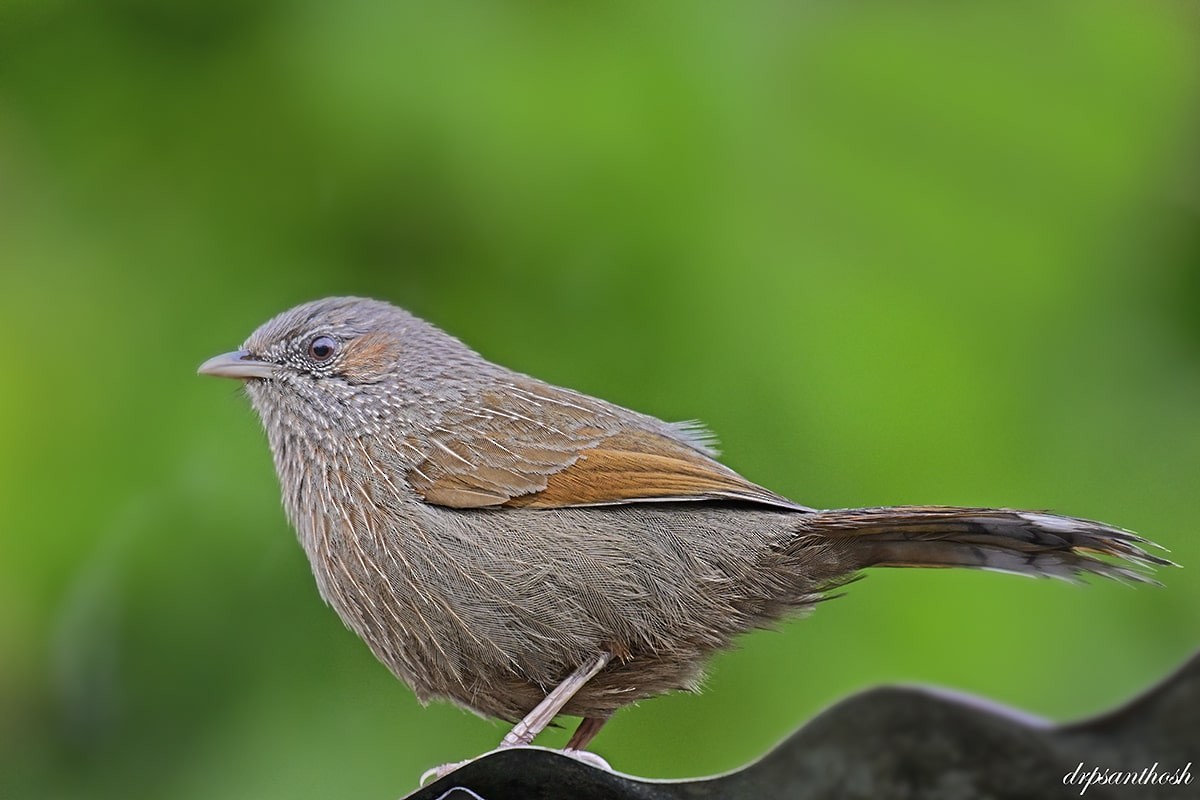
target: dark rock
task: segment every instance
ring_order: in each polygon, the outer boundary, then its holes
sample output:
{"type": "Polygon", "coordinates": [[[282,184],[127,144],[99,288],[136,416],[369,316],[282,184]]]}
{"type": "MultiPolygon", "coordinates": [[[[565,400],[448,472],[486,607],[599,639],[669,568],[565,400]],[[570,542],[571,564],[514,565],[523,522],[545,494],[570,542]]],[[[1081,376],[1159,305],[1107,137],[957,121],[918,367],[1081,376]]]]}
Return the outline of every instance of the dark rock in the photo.
{"type": "Polygon", "coordinates": [[[516,748],[486,755],[411,795],[408,800],[546,800],[559,798],[637,800],[696,800],[711,798],[769,798],[871,800],[1013,800],[1029,798],[1139,798],[1200,799],[1200,661],[1199,654],[1174,675],[1125,706],[1092,719],[1060,726],[978,699],[931,689],[888,687],[861,692],[823,712],[758,761],[727,775],[686,781],[651,781],[604,771],[553,751],[540,748],[516,748]],[[1103,777],[1107,771],[1142,774],[1144,769],[1179,780],[1160,784],[1083,782],[1092,774],[1103,777]]]}

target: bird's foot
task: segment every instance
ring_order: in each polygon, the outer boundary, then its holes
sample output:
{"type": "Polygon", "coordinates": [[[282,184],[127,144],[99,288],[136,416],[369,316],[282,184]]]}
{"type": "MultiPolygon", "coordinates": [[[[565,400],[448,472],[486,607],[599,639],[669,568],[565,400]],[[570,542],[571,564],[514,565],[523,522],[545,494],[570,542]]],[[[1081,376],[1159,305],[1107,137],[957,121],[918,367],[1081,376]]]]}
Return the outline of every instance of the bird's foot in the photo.
{"type": "Polygon", "coordinates": [[[566,748],[560,751],[562,754],[575,759],[589,766],[609,772],[613,772],[613,769],[605,759],[597,754],[590,751],[570,748],[566,748]]]}
{"type": "Polygon", "coordinates": [[[428,782],[439,780],[459,768],[474,761],[484,756],[480,756],[475,758],[461,761],[448,763],[433,767],[422,773],[419,780],[419,786],[423,787],[428,782]]]}
{"type": "MultiPolygon", "coordinates": [[[[419,785],[424,786],[428,782],[439,780],[454,771],[468,764],[492,754],[510,748],[499,748],[479,756],[461,761],[447,763],[428,769],[420,776],[419,785]]],[[[604,758],[593,752],[585,750],[572,748],[565,748],[561,750],[555,751],[589,766],[609,772],[613,772],[612,768],[604,758]]]]}

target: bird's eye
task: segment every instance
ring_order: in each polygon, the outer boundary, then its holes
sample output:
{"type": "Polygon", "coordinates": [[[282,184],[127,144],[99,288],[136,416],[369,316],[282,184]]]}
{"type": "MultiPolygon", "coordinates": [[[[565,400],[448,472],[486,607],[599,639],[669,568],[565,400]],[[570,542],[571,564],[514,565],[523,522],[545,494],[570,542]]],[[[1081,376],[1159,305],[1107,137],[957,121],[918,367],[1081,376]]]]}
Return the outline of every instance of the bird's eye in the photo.
{"type": "Polygon", "coordinates": [[[329,336],[325,335],[321,335],[312,339],[308,348],[308,354],[314,361],[322,363],[326,362],[333,357],[337,349],[338,344],[336,340],[329,336]]]}

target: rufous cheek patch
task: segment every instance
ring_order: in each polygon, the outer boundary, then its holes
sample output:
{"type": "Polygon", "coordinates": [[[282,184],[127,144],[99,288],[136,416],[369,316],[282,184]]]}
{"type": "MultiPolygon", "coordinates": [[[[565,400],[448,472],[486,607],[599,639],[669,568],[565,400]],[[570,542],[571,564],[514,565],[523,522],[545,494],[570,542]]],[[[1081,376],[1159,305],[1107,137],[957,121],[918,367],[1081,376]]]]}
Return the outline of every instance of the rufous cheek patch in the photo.
{"type": "Polygon", "coordinates": [[[388,373],[400,355],[400,345],[394,336],[386,333],[367,333],[347,342],[342,359],[341,371],[352,380],[365,381],[377,379],[388,373]]]}

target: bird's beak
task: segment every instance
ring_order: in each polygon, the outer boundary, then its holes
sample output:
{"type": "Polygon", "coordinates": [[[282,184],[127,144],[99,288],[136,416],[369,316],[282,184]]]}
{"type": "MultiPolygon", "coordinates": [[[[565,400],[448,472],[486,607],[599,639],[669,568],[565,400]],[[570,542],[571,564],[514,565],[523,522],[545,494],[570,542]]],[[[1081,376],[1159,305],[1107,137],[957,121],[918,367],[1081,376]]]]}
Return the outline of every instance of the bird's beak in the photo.
{"type": "Polygon", "coordinates": [[[270,378],[274,377],[276,366],[270,363],[258,360],[242,349],[212,357],[198,367],[198,374],[235,379],[270,378]]]}

